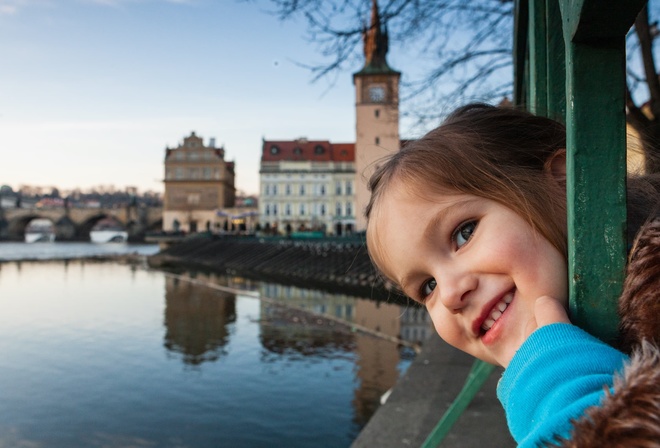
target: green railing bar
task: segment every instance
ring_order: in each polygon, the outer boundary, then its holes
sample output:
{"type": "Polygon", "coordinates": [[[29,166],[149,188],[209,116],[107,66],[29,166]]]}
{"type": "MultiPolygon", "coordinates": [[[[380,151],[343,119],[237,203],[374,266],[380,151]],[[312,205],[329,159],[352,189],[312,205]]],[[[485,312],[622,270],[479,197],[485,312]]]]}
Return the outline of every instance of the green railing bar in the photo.
{"type": "Polygon", "coordinates": [[[547,87],[547,116],[555,120],[565,123],[566,113],[566,79],[565,46],[563,33],[559,32],[562,28],[562,18],[557,0],[546,0],[546,34],[547,74],[548,78],[547,87]]]}
{"type": "Polygon", "coordinates": [[[625,65],[625,36],[643,3],[637,0],[627,2],[617,1],[606,7],[598,0],[561,0],[560,4],[566,48],[566,81],[567,99],[566,114],[567,136],[567,215],[569,254],[568,262],[570,315],[573,322],[606,342],[614,342],[618,332],[617,302],[624,276],[625,262],[626,190],[625,65]]]}
{"type": "Polygon", "coordinates": [[[528,109],[533,113],[537,115],[547,116],[548,104],[547,105],[548,97],[548,51],[546,41],[547,24],[546,19],[546,0],[530,0],[528,5],[529,9],[529,24],[528,28],[529,36],[529,90],[530,94],[528,104],[528,109]]]}
{"type": "Polygon", "coordinates": [[[513,102],[517,105],[521,105],[526,104],[527,100],[525,91],[527,83],[525,77],[525,67],[527,59],[528,23],[528,5],[527,0],[521,0],[515,2],[514,15],[514,38],[513,43],[514,91],[513,102]]]}
{"type": "Polygon", "coordinates": [[[625,240],[626,206],[625,181],[626,171],[624,99],[625,66],[624,39],[605,45],[568,44],[567,53],[567,83],[569,94],[567,113],[567,203],[569,254],[569,303],[571,319],[577,325],[606,342],[615,342],[618,325],[617,304],[625,271],[625,240]],[[607,76],[584,76],[589,73],[607,74],[607,76]]]}
{"type": "Polygon", "coordinates": [[[435,448],[439,446],[451,429],[454,424],[465,410],[484,383],[489,377],[495,366],[479,360],[475,360],[468,375],[463,388],[421,446],[421,448],[435,448]]]}

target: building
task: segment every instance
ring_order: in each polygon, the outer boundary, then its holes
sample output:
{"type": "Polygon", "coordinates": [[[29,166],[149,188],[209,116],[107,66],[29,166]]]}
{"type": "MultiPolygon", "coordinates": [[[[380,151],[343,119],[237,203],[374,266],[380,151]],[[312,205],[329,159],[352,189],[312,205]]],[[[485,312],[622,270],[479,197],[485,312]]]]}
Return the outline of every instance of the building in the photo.
{"type": "Polygon", "coordinates": [[[195,232],[211,230],[220,227],[218,211],[235,206],[234,162],[224,161],[225,148],[216,148],[214,139],[210,139],[208,146],[204,146],[203,139],[192,132],[190,136],[185,137],[182,144],[175,148],[166,148],[165,161],[165,189],[163,207],[163,231],[195,232]]]}
{"type": "Polygon", "coordinates": [[[388,34],[381,25],[376,0],[372,0],[371,25],[363,31],[363,36],[365,63],[363,68],[353,75],[356,97],[356,140],[355,144],[356,192],[356,223],[358,232],[366,229],[366,221],[364,211],[370,197],[370,193],[367,188],[367,182],[376,167],[378,160],[400,149],[401,145],[399,134],[399,89],[400,73],[390,68],[386,61],[386,56],[388,49],[388,34]]]}
{"type": "Polygon", "coordinates": [[[354,161],[355,157],[354,144],[334,144],[327,141],[309,141],[302,138],[294,141],[263,141],[260,175],[261,197],[259,206],[261,228],[265,233],[278,234],[306,231],[320,231],[330,235],[343,235],[353,233],[355,228],[355,204],[354,195],[355,173],[354,161]]]}
{"type": "Polygon", "coordinates": [[[398,150],[401,146],[399,135],[399,87],[400,73],[390,68],[387,63],[388,37],[380,22],[377,1],[373,0],[370,26],[363,31],[365,66],[353,76],[356,94],[356,143],[334,144],[324,140],[310,141],[303,139],[287,141],[263,141],[260,175],[261,188],[260,225],[264,230],[282,234],[300,230],[320,230],[329,235],[343,235],[365,230],[366,222],[363,216],[370,194],[367,189],[367,181],[379,159],[398,150]]]}

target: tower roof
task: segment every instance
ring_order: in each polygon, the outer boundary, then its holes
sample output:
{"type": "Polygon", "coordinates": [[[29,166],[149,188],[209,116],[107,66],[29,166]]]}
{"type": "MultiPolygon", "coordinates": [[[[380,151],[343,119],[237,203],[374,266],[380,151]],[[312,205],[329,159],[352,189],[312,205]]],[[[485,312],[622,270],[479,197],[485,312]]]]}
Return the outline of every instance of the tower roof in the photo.
{"type": "Polygon", "coordinates": [[[388,49],[388,35],[386,25],[381,26],[380,16],[378,8],[377,0],[372,0],[371,22],[369,27],[364,26],[362,33],[364,47],[365,65],[356,75],[366,74],[395,73],[399,73],[387,65],[386,56],[388,49]]]}

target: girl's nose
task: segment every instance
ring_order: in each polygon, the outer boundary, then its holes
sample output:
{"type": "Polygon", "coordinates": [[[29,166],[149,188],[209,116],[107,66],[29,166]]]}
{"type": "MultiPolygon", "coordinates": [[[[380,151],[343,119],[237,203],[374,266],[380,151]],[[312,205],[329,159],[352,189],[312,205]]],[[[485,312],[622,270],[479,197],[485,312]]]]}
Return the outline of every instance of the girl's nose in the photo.
{"type": "Polygon", "coordinates": [[[478,284],[478,280],[476,276],[468,273],[452,273],[446,272],[440,279],[439,285],[440,291],[440,300],[446,308],[455,313],[459,312],[469,302],[469,294],[477,288],[478,284]]]}

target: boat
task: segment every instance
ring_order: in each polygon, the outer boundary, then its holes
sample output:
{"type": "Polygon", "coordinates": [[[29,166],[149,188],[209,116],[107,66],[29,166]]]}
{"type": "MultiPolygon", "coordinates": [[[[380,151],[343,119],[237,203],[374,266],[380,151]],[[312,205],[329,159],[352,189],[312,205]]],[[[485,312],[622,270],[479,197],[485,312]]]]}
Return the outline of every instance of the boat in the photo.
{"type": "Polygon", "coordinates": [[[94,226],[90,232],[90,239],[92,243],[123,243],[128,241],[128,232],[115,221],[111,219],[106,218],[101,220],[94,226]]]}
{"type": "Polygon", "coordinates": [[[34,219],[26,226],[25,233],[25,243],[50,243],[55,241],[55,234],[54,227],[51,221],[47,219],[34,219]]]}

